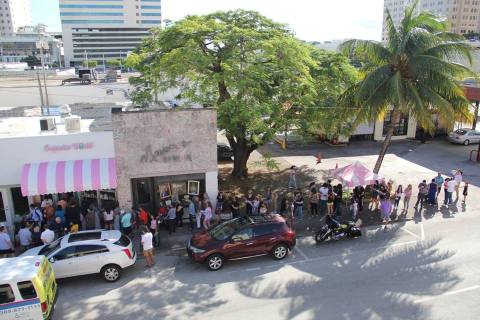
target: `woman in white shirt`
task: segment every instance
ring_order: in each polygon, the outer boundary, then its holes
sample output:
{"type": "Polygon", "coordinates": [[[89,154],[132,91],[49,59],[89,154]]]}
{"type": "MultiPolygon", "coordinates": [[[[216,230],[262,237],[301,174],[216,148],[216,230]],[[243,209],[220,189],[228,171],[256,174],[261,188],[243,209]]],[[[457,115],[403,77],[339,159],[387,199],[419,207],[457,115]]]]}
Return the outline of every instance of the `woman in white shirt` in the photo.
{"type": "Polygon", "coordinates": [[[151,267],[155,264],[153,256],[153,236],[146,226],[142,226],[141,229],[141,240],[143,251],[146,261],[146,267],[151,267]]]}
{"type": "Polygon", "coordinates": [[[211,224],[210,222],[212,218],[212,205],[210,201],[207,201],[206,204],[206,208],[202,211],[203,217],[204,215],[203,225],[205,229],[209,229],[211,224]]]}
{"type": "Polygon", "coordinates": [[[114,215],[114,211],[112,210],[108,211],[104,210],[103,212],[104,218],[105,229],[109,230],[113,230],[114,215]]]}

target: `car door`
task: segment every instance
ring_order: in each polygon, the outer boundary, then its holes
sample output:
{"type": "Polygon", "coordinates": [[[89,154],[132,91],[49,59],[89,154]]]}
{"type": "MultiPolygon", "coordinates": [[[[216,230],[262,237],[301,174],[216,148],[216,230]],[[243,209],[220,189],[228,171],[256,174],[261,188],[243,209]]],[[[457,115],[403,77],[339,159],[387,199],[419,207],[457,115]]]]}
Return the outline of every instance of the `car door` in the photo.
{"type": "Polygon", "coordinates": [[[73,276],[75,271],[75,246],[70,246],[62,248],[54,253],[50,257],[49,255],[49,260],[52,264],[54,272],[56,278],[62,278],[66,277],[73,276]]]}
{"type": "Polygon", "coordinates": [[[255,246],[258,250],[258,254],[269,253],[278,240],[278,232],[279,228],[273,223],[266,224],[260,225],[254,227],[253,232],[254,230],[254,238],[255,246]]]}
{"type": "Polygon", "coordinates": [[[473,142],[477,143],[480,143],[480,132],[476,131],[474,133],[474,137],[475,141],[473,142]]]}
{"type": "Polygon", "coordinates": [[[256,249],[254,245],[253,236],[253,231],[251,227],[243,228],[232,235],[225,251],[228,258],[233,259],[251,256],[256,254],[256,249]]]}
{"type": "Polygon", "coordinates": [[[106,246],[102,245],[86,244],[84,245],[77,245],[75,251],[76,261],[78,269],[78,273],[75,275],[84,275],[89,274],[98,273],[105,264],[103,261],[102,256],[108,253],[109,251],[106,246]]]}

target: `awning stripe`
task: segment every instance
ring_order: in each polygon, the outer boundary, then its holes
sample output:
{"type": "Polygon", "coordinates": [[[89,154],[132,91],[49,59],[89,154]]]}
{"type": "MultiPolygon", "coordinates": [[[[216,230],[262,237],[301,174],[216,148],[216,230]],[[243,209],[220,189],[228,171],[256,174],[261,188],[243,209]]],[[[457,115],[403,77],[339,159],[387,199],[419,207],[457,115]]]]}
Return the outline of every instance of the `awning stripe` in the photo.
{"type": "Polygon", "coordinates": [[[66,162],[64,161],[60,161],[56,163],[56,189],[58,192],[59,193],[64,193],[66,189],[65,188],[65,170],[66,162]]]}
{"type": "Polygon", "coordinates": [[[23,166],[21,174],[21,191],[24,196],[54,193],[60,193],[76,191],[111,189],[117,187],[116,167],[115,158],[102,158],[98,159],[91,159],[53,162],[29,163],[23,166]]]}

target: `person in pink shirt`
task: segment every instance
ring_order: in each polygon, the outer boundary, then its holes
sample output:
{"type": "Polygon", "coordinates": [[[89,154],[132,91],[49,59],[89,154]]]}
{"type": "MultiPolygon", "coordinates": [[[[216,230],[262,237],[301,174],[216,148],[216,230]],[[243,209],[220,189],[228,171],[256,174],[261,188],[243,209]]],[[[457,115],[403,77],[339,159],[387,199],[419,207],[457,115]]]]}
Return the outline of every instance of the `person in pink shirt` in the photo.
{"type": "Polygon", "coordinates": [[[404,200],[403,202],[404,206],[404,210],[407,211],[409,206],[410,200],[412,193],[412,186],[410,183],[405,190],[404,193],[404,200]]]}

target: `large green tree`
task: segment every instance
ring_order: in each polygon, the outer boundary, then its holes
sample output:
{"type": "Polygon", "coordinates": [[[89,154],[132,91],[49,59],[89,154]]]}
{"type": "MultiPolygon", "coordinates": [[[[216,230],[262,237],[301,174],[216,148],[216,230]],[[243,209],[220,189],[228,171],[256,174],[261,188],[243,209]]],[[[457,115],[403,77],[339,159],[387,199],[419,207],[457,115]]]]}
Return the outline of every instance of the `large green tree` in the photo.
{"type": "Polygon", "coordinates": [[[219,129],[223,129],[234,152],[234,167],[232,172],[234,176],[243,177],[247,175],[247,161],[252,151],[284,128],[287,123],[297,116],[301,108],[310,102],[315,93],[314,81],[310,73],[310,68],[315,64],[311,55],[312,47],[296,39],[286,26],[276,23],[255,12],[249,11],[237,10],[226,12],[218,12],[202,16],[189,16],[164,29],[154,30],[151,38],[127,61],[128,65],[141,72],[141,76],[130,81],[137,87],[134,99],[143,104],[153,100],[157,91],[175,87],[180,89],[182,98],[194,103],[217,108],[218,124],[219,129]]]}
{"type": "Polygon", "coordinates": [[[470,62],[471,45],[462,42],[464,37],[447,32],[448,23],[427,12],[415,14],[416,3],[405,10],[404,17],[398,26],[395,26],[389,12],[386,15],[386,24],[388,39],[385,43],[361,40],[350,40],[343,43],[341,49],[349,57],[365,62],[362,71],[364,75],[362,80],[349,88],[342,97],[342,104],[360,107],[360,118],[371,121],[391,111],[391,123],[386,127],[385,137],[374,170],[378,173],[397,124],[402,114],[408,114],[416,118],[420,126],[428,130],[433,130],[432,113],[437,113],[440,117],[451,120],[456,116],[470,117],[468,110],[469,103],[465,97],[460,81],[465,75],[470,74],[470,70],[466,66],[453,62],[465,57],[470,62]]]}

